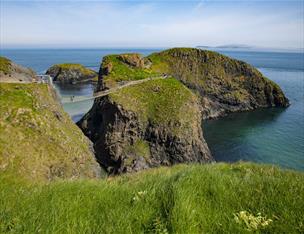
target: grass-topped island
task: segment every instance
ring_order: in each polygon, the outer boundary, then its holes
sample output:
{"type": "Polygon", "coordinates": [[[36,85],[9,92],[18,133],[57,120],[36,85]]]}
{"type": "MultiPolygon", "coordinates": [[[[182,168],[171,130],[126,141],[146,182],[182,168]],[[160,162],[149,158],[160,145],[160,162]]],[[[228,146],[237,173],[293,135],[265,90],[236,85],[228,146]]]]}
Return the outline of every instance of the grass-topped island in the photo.
{"type": "Polygon", "coordinates": [[[78,83],[89,82],[94,81],[92,82],[97,82],[98,78],[98,74],[93,70],[87,68],[80,64],[75,64],[65,63],[63,64],[57,64],[52,66],[46,71],[46,75],[50,75],[53,79],[56,82],[66,84],[73,84],[78,83]]]}

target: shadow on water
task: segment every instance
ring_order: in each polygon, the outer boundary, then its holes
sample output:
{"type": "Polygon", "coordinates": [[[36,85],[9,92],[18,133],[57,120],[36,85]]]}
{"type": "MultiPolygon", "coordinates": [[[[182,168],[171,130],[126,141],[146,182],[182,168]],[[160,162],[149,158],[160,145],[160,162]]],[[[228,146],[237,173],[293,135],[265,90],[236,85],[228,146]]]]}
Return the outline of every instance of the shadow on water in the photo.
{"type": "Polygon", "coordinates": [[[218,119],[204,121],[203,126],[204,136],[213,155],[216,161],[233,162],[241,160],[248,161],[267,162],[267,158],[259,159],[257,155],[264,155],[259,152],[259,148],[262,147],[261,141],[269,141],[269,136],[265,137],[264,134],[265,131],[271,131],[279,117],[288,109],[284,108],[270,108],[268,109],[261,109],[249,112],[237,113],[233,113],[225,117],[218,119]],[[264,139],[259,138],[257,141],[256,137],[264,137],[264,139]]]}
{"type": "MultiPolygon", "coordinates": [[[[55,86],[59,93],[62,99],[63,98],[69,99],[72,96],[92,96],[94,91],[95,85],[94,83],[90,83],[70,84],[62,84],[56,83],[55,86]]],[[[80,120],[85,113],[92,107],[93,101],[94,100],[86,100],[88,101],[78,102],[72,102],[63,104],[64,109],[71,117],[74,122],[76,122],[80,120]]]]}
{"type": "Polygon", "coordinates": [[[86,114],[84,113],[80,114],[79,114],[71,116],[72,119],[74,123],[76,123],[86,114]]]}
{"type": "Polygon", "coordinates": [[[62,96],[73,96],[71,95],[79,96],[83,96],[88,95],[88,96],[93,94],[95,85],[92,83],[73,84],[63,84],[55,83],[55,86],[59,92],[62,96]]]}

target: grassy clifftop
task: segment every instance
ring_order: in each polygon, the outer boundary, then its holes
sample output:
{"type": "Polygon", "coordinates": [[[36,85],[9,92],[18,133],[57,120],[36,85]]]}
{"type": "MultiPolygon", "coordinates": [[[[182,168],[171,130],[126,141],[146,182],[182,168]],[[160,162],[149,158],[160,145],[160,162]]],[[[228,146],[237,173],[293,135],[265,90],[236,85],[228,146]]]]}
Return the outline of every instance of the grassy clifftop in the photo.
{"type": "Polygon", "coordinates": [[[242,61],[230,58],[219,53],[215,52],[191,48],[174,48],[157,53],[154,53],[147,57],[152,63],[151,70],[157,72],[170,74],[180,80],[189,87],[197,91],[203,96],[209,97],[221,103],[231,105],[229,106],[247,105],[249,109],[258,106],[262,107],[271,106],[288,106],[288,101],[279,86],[265,77],[256,69],[252,66],[242,61]]]}
{"type": "Polygon", "coordinates": [[[199,100],[196,95],[179,81],[173,78],[168,78],[164,79],[146,80],[144,82],[125,87],[95,101],[94,105],[91,109],[78,123],[85,135],[89,137],[94,144],[97,159],[109,174],[116,174],[141,170],[162,165],[172,165],[176,163],[189,162],[207,162],[212,161],[209,150],[203,136],[201,125],[202,121],[199,104],[199,100]]]}
{"type": "Polygon", "coordinates": [[[71,64],[65,63],[67,64],[60,64],[54,65],[54,66],[64,70],[78,70],[85,75],[91,76],[89,75],[93,75],[97,74],[93,71],[89,69],[88,69],[82,65],[80,64],[71,64]]]}
{"type": "Polygon", "coordinates": [[[149,121],[155,124],[166,126],[169,126],[178,121],[181,125],[174,127],[182,132],[189,130],[194,122],[196,122],[196,115],[199,115],[197,106],[198,100],[196,96],[187,88],[174,78],[169,78],[164,80],[158,80],[148,81],[144,83],[124,88],[117,92],[110,94],[110,97],[117,103],[123,106],[124,109],[132,111],[139,115],[140,120],[146,123],[149,121]]]}
{"type": "Polygon", "coordinates": [[[8,59],[4,57],[1,57],[0,55],[0,72],[3,72],[4,74],[8,74],[10,73],[11,61],[8,59]]]}
{"type": "Polygon", "coordinates": [[[90,149],[89,142],[59,105],[53,96],[47,85],[37,84],[22,84],[0,83],[0,173],[30,180],[51,180],[57,178],[95,177],[98,173],[98,166],[90,149]]]}
{"type": "Polygon", "coordinates": [[[131,54],[109,55],[104,57],[102,63],[101,68],[101,72],[103,76],[103,81],[107,87],[111,87],[115,86],[117,82],[144,79],[150,77],[157,76],[160,74],[150,69],[150,61],[143,57],[139,54],[133,53],[135,54],[131,54]]]}
{"type": "Polygon", "coordinates": [[[174,48],[151,54],[146,57],[142,57],[138,54],[127,54],[106,56],[103,60],[100,71],[98,89],[111,88],[121,81],[126,81],[144,79],[148,77],[156,77],[166,74],[179,80],[185,85],[201,97],[202,105],[204,109],[204,118],[217,117],[224,115],[230,112],[250,110],[262,107],[280,106],[285,107],[289,105],[288,100],[278,85],[266,78],[256,69],[250,65],[242,61],[236,60],[215,52],[191,48],[174,48]]]}
{"type": "Polygon", "coordinates": [[[170,168],[161,168],[145,171],[135,174],[95,181],[58,182],[45,185],[25,185],[7,180],[0,176],[0,232],[7,233],[128,233],[276,233],[304,233],[304,219],[303,215],[304,205],[304,177],[303,173],[281,170],[275,167],[241,163],[232,165],[224,164],[201,165],[191,166],[181,165],[170,168]]]}

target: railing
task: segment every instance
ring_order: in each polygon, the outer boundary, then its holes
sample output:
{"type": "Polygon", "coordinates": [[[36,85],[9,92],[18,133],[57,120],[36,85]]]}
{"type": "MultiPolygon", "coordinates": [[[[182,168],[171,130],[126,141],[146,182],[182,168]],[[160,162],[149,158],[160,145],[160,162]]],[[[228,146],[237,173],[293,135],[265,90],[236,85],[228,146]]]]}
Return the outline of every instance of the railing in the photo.
{"type": "Polygon", "coordinates": [[[62,104],[76,103],[86,101],[91,100],[105,96],[106,96],[119,90],[126,87],[142,83],[149,81],[155,80],[164,79],[168,78],[167,74],[159,77],[152,77],[140,80],[126,82],[121,85],[107,90],[101,91],[94,93],[92,97],[78,97],[72,96],[68,98],[71,101],[62,101],[62,104]]]}
{"type": "Polygon", "coordinates": [[[52,85],[53,85],[53,81],[51,76],[47,75],[36,75],[37,78],[39,78],[39,81],[37,82],[42,83],[46,83],[52,85]]]}

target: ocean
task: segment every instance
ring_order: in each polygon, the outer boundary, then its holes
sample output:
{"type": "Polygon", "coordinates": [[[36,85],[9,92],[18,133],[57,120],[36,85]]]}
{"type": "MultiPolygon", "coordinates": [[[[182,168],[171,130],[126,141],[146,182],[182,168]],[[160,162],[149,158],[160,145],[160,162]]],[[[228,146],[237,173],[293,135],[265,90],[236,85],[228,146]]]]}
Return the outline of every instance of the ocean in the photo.
{"type": "MultiPolygon", "coordinates": [[[[204,136],[216,161],[235,162],[240,160],[279,165],[279,166],[304,171],[304,53],[298,53],[278,52],[230,51],[226,50],[224,51],[218,51],[228,56],[245,61],[259,69],[265,76],[279,84],[291,102],[291,106],[287,108],[271,108],[242,113],[235,113],[221,119],[205,121],[203,125],[204,136]]],[[[98,71],[103,55],[130,52],[136,52],[146,55],[163,49],[158,49],[0,49],[0,55],[5,56],[17,63],[25,66],[30,67],[40,74],[44,73],[51,65],[58,63],[80,63],[87,67],[98,71]]],[[[62,97],[77,96],[91,96],[95,87],[91,84],[81,84],[79,85],[55,85],[62,97]]],[[[73,120],[77,121],[89,110],[92,105],[92,101],[67,104],[63,105],[66,112],[69,113],[73,120]]]]}

